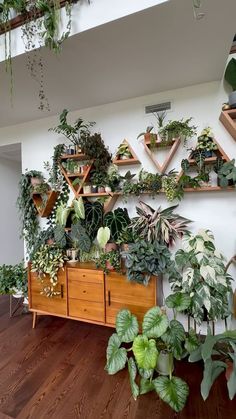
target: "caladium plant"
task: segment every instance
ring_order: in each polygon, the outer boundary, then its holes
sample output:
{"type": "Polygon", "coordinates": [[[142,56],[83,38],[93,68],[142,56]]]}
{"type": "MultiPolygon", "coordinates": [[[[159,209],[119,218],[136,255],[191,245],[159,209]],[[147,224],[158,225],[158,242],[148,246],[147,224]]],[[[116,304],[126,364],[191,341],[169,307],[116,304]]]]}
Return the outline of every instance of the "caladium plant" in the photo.
{"type": "Polygon", "coordinates": [[[176,269],[169,272],[169,279],[173,293],[167,298],[166,303],[168,307],[173,308],[175,312],[185,312],[192,316],[199,325],[204,320],[213,320],[224,319],[230,314],[229,299],[229,295],[232,291],[231,285],[232,277],[226,272],[224,258],[215,248],[214,237],[209,230],[201,230],[195,235],[186,233],[183,238],[183,248],[177,251],[175,255],[175,259],[176,269]]]}

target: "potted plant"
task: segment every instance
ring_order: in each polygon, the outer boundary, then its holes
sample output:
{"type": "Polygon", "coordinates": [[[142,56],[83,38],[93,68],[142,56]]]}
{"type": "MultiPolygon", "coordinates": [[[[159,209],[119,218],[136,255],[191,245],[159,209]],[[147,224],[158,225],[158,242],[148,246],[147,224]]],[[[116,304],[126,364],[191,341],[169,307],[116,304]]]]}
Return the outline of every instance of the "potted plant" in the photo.
{"type": "Polygon", "coordinates": [[[151,276],[157,276],[165,273],[172,267],[171,256],[170,252],[165,245],[161,244],[156,241],[152,243],[142,240],[141,240],[129,245],[128,251],[121,252],[124,257],[125,255],[125,263],[127,279],[144,285],[148,285],[151,276]]]}
{"type": "Polygon", "coordinates": [[[118,190],[119,188],[120,183],[122,179],[122,177],[119,173],[118,167],[114,164],[110,164],[108,168],[106,176],[106,180],[105,191],[108,193],[118,190]]]}
{"type": "Polygon", "coordinates": [[[0,294],[12,294],[16,298],[21,298],[27,295],[27,270],[22,263],[14,265],[5,265],[0,266],[0,294]]]}
{"type": "Polygon", "coordinates": [[[232,57],[228,64],[225,71],[225,78],[226,82],[230,85],[233,91],[229,94],[229,104],[231,108],[236,108],[236,59],[232,57]]]}
{"type": "Polygon", "coordinates": [[[230,313],[228,298],[232,291],[231,283],[232,278],[225,270],[224,257],[215,249],[214,237],[209,230],[200,230],[196,235],[186,232],[183,237],[182,242],[182,249],[178,250],[175,255],[175,263],[176,267],[169,272],[169,280],[173,294],[167,297],[166,302],[167,306],[181,312],[183,312],[193,317],[197,324],[201,324],[204,320],[213,321],[226,318],[230,313]],[[184,307],[181,303],[183,297],[186,297],[184,307]]]}
{"type": "Polygon", "coordinates": [[[236,393],[236,386],[235,382],[236,370],[236,330],[230,330],[220,334],[212,336],[210,328],[208,326],[208,333],[203,342],[198,342],[197,348],[193,351],[191,353],[189,357],[189,362],[203,361],[204,365],[203,378],[201,384],[201,394],[205,402],[208,397],[212,386],[219,375],[225,370],[226,375],[228,392],[230,400],[233,400],[236,393]]]}
{"type": "Polygon", "coordinates": [[[104,193],[105,191],[106,180],[107,178],[106,174],[103,172],[101,172],[93,171],[91,174],[90,180],[93,186],[97,187],[98,193],[104,193]]]}
{"type": "Polygon", "coordinates": [[[154,128],[153,126],[149,126],[146,128],[146,132],[141,132],[137,137],[138,140],[140,137],[144,137],[144,140],[146,144],[150,144],[150,147],[151,149],[156,147],[157,139],[157,134],[152,133],[152,131],[154,128]]]}
{"type": "Polygon", "coordinates": [[[177,172],[174,170],[172,170],[168,173],[166,173],[162,175],[162,180],[161,178],[162,184],[162,188],[168,201],[172,202],[174,200],[178,198],[179,184],[178,186],[177,176],[177,172]]]}
{"type": "Polygon", "coordinates": [[[86,194],[91,194],[92,192],[92,186],[90,184],[86,183],[84,183],[83,186],[83,193],[86,194]]]}
{"type": "Polygon", "coordinates": [[[96,262],[96,267],[101,269],[108,275],[109,271],[113,271],[120,272],[121,270],[121,259],[119,251],[113,249],[113,250],[102,252],[95,262],[96,262]]]}
{"type": "Polygon", "coordinates": [[[217,144],[212,140],[214,140],[214,136],[210,127],[208,127],[204,129],[203,130],[198,138],[196,149],[196,150],[200,150],[203,152],[204,152],[206,158],[211,157],[212,157],[213,151],[219,150],[217,144]]]}
{"type": "Polygon", "coordinates": [[[121,250],[124,251],[128,251],[129,249],[130,244],[132,244],[137,241],[139,237],[138,236],[135,232],[130,226],[131,225],[128,225],[124,227],[120,230],[119,237],[117,241],[117,244],[121,246],[121,250]]]}
{"type": "Polygon", "coordinates": [[[107,353],[107,360],[105,368],[109,375],[112,375],[128,366],[131,391],[135,400],[141,395],[153,391],[176,412],[181,411],[186,403],[189,391],[187,383],[180,378],[173,375],[173,358],[180,359],[187,354],[185,347],[186,338],[183,326],[176,320],[169,320],[166,314],[158,307],[152,307],[144,316],[142,324],[142,334],[139,334],[139,324],[137,318],[128,310],[121,310],[118,314],[116,320],[116,333],[113,333],[108,342],[107,353]],[[168,354],[168,361],[166,366],[161,358],[164,347],[168,354]],[[168,375],[157,374],[157,369],[163,373],[168,375]],[[140,377],[139,381],[136,379],[140,377]]]}
{"type": "Polygon", "coordinates": [[[165,138],[169,141],[179,138],[184,141],[183,142],[185,147],[188,138],[192,138],[196,133],[196,126],[190,125],[192,118],[187,118],[186,120],[182,119],[178,121],[174,120],[175,121],[169,121],[168,124],[163,127],[160,131],[160,135],[165,138]]]}
{"type": "Polygon", "coordinates": [[[104,217],[104,226],[108,227],[110,230],[110,238],[111,242],[116,243],[118,242],[120,233],[122,230],[130,224],[130,220],[127,209],[118,207],[118,208],[113,211],[108,212],[104,217]]]}
{"type": "Polygon", "coordinates": [[[218,176],[218,185],[222,187],[233,186],[236,184],[236,174],[235,159],[232,160],[227,162],[223,162],[223,160],[218,159],[217,163],[214,167],[215,170],[218,176]]]}
{"type": "Polygon", "coordinates": [[[131,159],[132,158],[132,154],[129,149],[129,145],[127,143],[123,143],[119,145],[116,155],[117,158],[123,160],[131,159]]]}

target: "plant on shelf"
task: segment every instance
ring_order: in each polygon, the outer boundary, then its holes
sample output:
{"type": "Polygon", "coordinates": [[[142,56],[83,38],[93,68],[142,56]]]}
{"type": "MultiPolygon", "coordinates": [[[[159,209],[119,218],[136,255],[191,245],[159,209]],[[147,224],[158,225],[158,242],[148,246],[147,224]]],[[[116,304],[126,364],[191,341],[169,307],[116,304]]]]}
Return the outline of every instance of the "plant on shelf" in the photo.
{"type": "Polygon", "coordinates": [[[197,127],[193,125],[189,125],[193,118],[189,118],[187,119],[182,119],[178,121],[174,120],[175,121],[169,121],[167,125],[166,125],[160,130],[160,134],[162,138],[166,138],[166,142],[174,139],[179,138],[184,141],[184,145],[186,145],[187,139],[191,138],[196,135],[196,131],[197,127]]]}
{"type": "Polygon", "coordinates": [[[160,174],[156,173],[154,174],[146,171],[142,169],[139,173],[139,179],[140,191],[142,192],[146,192],[150,193],[151,197],[152,196],[158,195],[161,190],[162,186],[162,177],[160,174]]]}
{"type": "Polygon", "coordinates": [[[152,131],[154,128],[153,124],[152,126],[148,126],[146,129],[146,132],[141,132],[137,137],[137,139],[144,137],[144,139],[145,143],[149,144],[150,142],[150,147],[151,149],[155,149],[157,140],[157,134],[152,133],[152,131]]]}
{"type": "Polygon", "coordinates": [[[53,128],[50,128],[49,131],[53,131],[58,134],[61,134],[67,138],[70,142],[76,146],[78,146],[80,138],[86,139],[86,138],[90,136],[90,128],[96,123],[92,122],[84,122],[83,118],[78,118],[74,123],[73,125],[69,124],[67,119],[69,111],[65,108],[60,115],[59,118],[59,125],[53,128]]]}
{"type": "Polygon", "coordinates": [[[104,211],[103,206],[99,201],[91,202],[85,199],[84,203],[85,213],[85,217],[83,221],[81,222],[92,242],[95,239],[99,228],[103,225],[103,219],[104,211]]]}
{"type": "Polygon", "coordinates": [[[121,143],[118,148],[116,155],[117,158],[120,159],[132,159],[132,153],[130,152],[129,145],[126,143],[121,143]]]}
{"type": "Polygon", "coordinates": [[[198,138],[196,149],[196,150],[200,150],[203,152],[204,152],[206,158],[211,157],[212,157],[212,152],[218,150],[218,146],[217,145],[214,141],[214,135],[210,127],[208,127],[204,129],[203,130],[198,138]]]}
{"type": "Polygon", "coordinates": [[[189,362],[203,361],[204,365],[203,378],[201,384],[201,394],[205,402],[208,397],[212,386],[219,375],[224,371],[227,379],[227,387],[230,400],[233,400],[236,393],[236,331],[232,330],[213,336],[212,335],[210,329],[208,327],[208,333],[203,342],[199,342],[198,347],[193,351],[191,353],[189,357],[189,362]]]}
{"type": "Polygon", "coordinates": [[[232,160],[227,162],[223,162],[222,160],[218,159],[218,163],[214,168],[216,172],[217,173],[219,186],[224,187],[222,188],[229,186],[235,186],[236,184],[236,174],[235,159],[232,160]]]}
{"type": "Polygon", "coordinates": [[[112,156],[108,149],[105,145],[100,133],[94,133],[92,136],[91,134],[85,135],[80,135],[78,142],[79,148],[80,146],[82,152],[87,160],[92,160],[96,171],[100,171],[101,172],[106,173],[110,164],[112,160],[112,156]]]}
{"type": "Polygon", "coordinates": [[[98,268],[102,268],[103,272],[107,274],[111,271],[121,272],[121,259],[120,252],[117,250],[112,250],[108,252],[102,252],[99,256],[95,261],[97,269],[98,268]]]}
{"type": "Polygon", "coordinates": [[[231,60],[229,61],[225,71],[225,79],[232,89],[232,91],[229,95],[229,103],[230,107],[235,108],[236,106],[236,60],[235,58],[231,58],[231,60]]]}
{"type": "Polygon", "coordinates": [[[138,235],[130,226],[130,224],[122,228],[121,231],[119,233],[119,237],[117,241],[117,244],[122,246],[124,251],[125,250],[129,247],[129,245],[138,241],[139,240],[139,236],[138,235]]]}
{"type": "Polygon", "coordinates": [[[106,176],[106,184],[105,188],[106,192],[113,192],[119,189],[120,182],[122,181],[122,177],[119,173],[118,167],[114,164],[110,164],[107,169],[106,176]]]}
{"type": "Polygon", "coordinates": [[[159,242],[155,241],[151,243],[144,240],[140,240],[133,244],[130,244],[128,250],[121,253],[125,258],[126,275],[129,281],[133,281],[147,286],[152,275],[155,276],[166,273],[172,266],[171,258],[171,254],[167,247],[159,242]]]}
{"type": "Polygon", "coordinates": [[[171,170],[169,173],[163,174],[161,180],[162,184],[162,188],[168,201],[172,202],[173,200],[182,198],[182,196],[183,195],[179,194],[179,187],[177,179],[177,173],[175,170],[171,170]]]}
{"type": "Polygon", "coordinates": [[[127,209],[125,208],[120,208],[120,207],[112,211],[108,212],[104,217],[104,226],[106,226],[110,229],[111,237],[110,236],[111,241],[117,243],[121,231],[130,224],[130,220],[127,209]]]}
{"type": "Polygon", "coordinates": [[[167,209],[161,210],[161,206],[156,210],[144,202],[140,201],[140,206],[136,208],[138,216],[131,220],[131,225],[132,229],[139,235],[140,239],[143,239],[152,242],[158,241],[158,242],[167,246],[172,246],[178,238],[182,238],[183,234],[187,231],[187,226],[191,221],[173,212],[178,206],[178,205],[166,208],[167,209]]]}
{"type": "Polygon", "coordinates": [[[21,294],[26,296],[27,294],[27,271],[22,262],[18,264],[14,265],[5,265],[0,266],[0,294],[12,294],[16,292],[21,293],[21,294]]]}
{"type": "Polygon", "coordinates": [[[166,302],[167,306],[181,312],[184,312],[193,317],[197,324],[201,324],[203,320],[214,320],[224,319],[230,315],[229,296],[232,292],[231,282],[232,278],[225,270],[224,257],[215,249],[214,237],[209,230],[201,230],[195,235],[186,232],[182,240],[182,249],[178,250],[175,255],[175,259],[176,269],[172,270],[169,275],[169,280],[173,294],[167,297],[166,302]],[[189,303],[182,307],[180,300],[186,296],[189,303]]]}
{"type": "Polygon", "coordinates": [[[36,185],[40,185],[43,181],[43,176],[41,172],[32,170],[22,174],[19,184],[19,194],[17,200],[17,206],[20,216],[22,225],[21,228],[21,237],[25,239],[27,251],[30,253],[33,247],[35,239],[39,231],[39,222],[37,217],[38,213],[33,201],[32,197],[33,187],[36,185]]]}
{"type": "Polygon", "coordinates": [[[90,181],[92,185],[97,187],[99,193],[104,193],[105,191],[105,187],[107,184],[107,174],[103,172],[97,171],[92,171],[90,172],[91,174],[90,181]]]}
{"type": "Polygon", "coordinates": [[[31,271],[38,273],[38,278],[42,286],[41,294],[51,297],[57,296],[61,294],[61,290],[59,291],[57,286],[58,284],[58,275],[59,269],[64,269],[64,264],[67,258],[61,248],[54,244],[44,244],[35,252],[32,258],[31,271]]]}
{"type": "Polygon", "coordinates": [[[153,114],[157,121],[158,132],[158,136],[160,141],[160,146],[161,144],[166,145],[168,142],[166,138],[161,136],[160,134],[163,127],[164,127],[164,123],[166,116],[166,111],[162,111],[158,112],[154,112],[153,114]]]}
{"type": "Polygon", "coordinates": [[[185,406],[189,392],[188,384],[180,378],[173,375],[173,358],[179,359],[187,355],[184,345],[186,340],[184,328],[177,320],[169,320],[166,314],[158,307],[153,307],[147,311],[143,318],[142,327],[142,334],[139,334],[139,326],[137,318],[128,310],[122,310],[117,314],[116,323],[116,333],[112,334],[108,342],[106,357],[106,370],[110,376],[128,366],[129,377],[132,394],[135,400],[141,395],[153,391],[176,412],[181,411],[185,406]],[[133,346],[127,348],[128,344],[133,346]]]}

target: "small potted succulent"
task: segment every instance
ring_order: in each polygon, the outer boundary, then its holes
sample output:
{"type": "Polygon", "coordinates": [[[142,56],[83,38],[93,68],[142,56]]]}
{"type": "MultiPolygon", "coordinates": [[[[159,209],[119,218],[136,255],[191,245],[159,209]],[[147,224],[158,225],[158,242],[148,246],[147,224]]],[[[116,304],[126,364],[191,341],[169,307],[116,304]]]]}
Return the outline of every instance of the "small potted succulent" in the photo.
{"type": "Polygon", "coordinates": [[[107,178],[106,173],[96,171],[92,172],[91,177],[90,179],[93,186],[93,187],[97,187],[97,192],[99,193],[103,193],[105,192],[106,176],[107,178]]]}

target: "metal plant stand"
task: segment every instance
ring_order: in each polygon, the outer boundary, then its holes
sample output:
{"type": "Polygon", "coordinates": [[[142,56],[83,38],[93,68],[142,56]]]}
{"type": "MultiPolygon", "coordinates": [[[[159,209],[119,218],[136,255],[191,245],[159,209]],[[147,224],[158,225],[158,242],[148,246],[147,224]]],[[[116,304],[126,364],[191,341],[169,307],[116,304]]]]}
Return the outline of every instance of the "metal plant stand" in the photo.
{"type": "Polygon", "coordinates": [[[11,293],[10,295],[10,317],[13,317],[18,311],[18,314],[22,314],[24,311],[24,307],[23,303],[24,301],[24,297],[16,298],[15,299],[11,293]]]}

